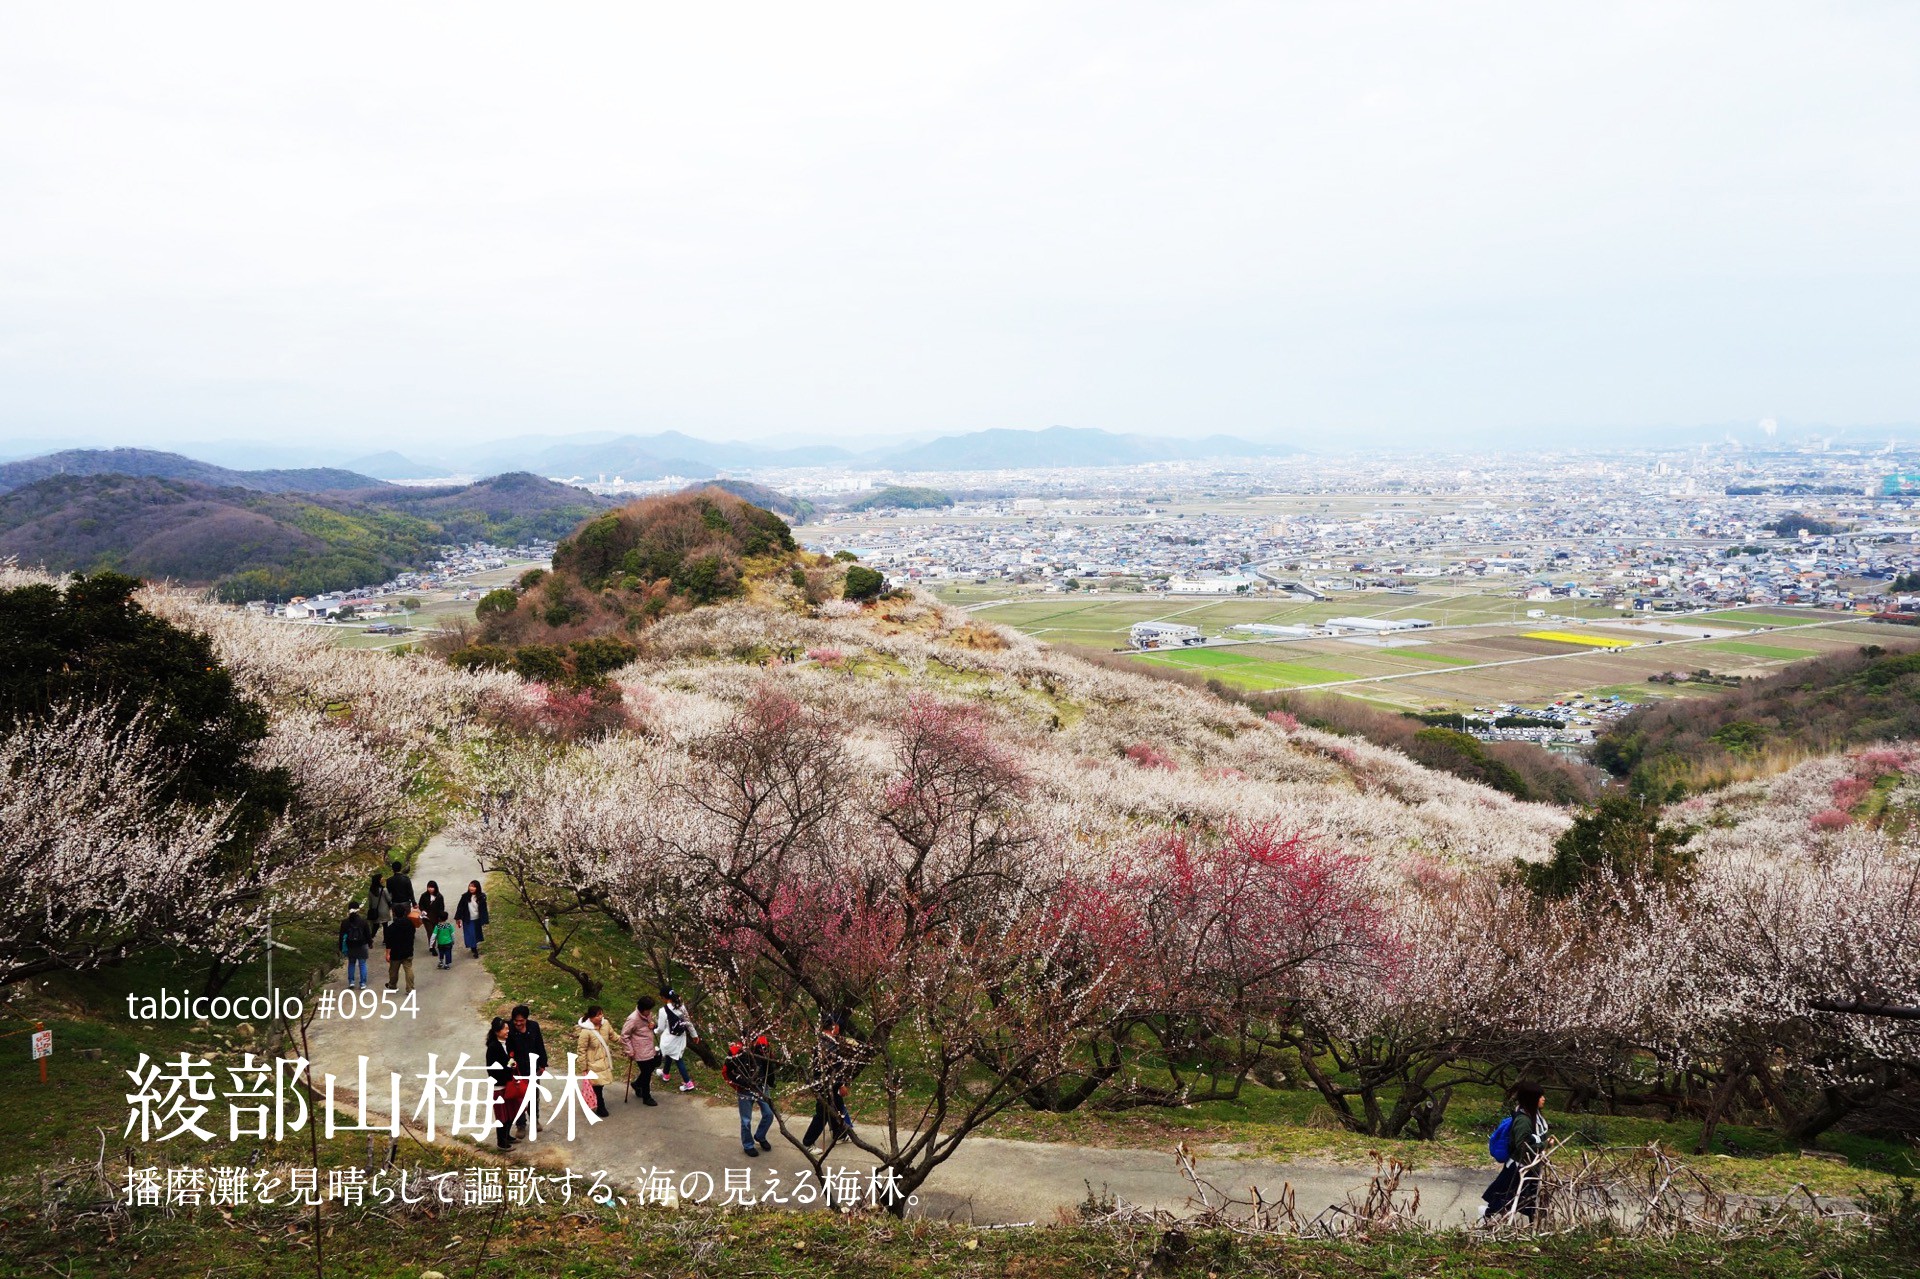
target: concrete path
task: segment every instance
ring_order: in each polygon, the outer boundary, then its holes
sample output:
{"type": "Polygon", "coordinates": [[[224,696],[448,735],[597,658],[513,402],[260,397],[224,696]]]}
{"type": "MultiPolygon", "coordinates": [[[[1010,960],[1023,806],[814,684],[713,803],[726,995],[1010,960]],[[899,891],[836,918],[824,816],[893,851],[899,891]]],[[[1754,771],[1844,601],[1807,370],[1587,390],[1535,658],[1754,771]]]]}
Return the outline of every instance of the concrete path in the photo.
{"type": "MultiPolygon", "coordinates": [[[[741,1152],[738,1118],[731,1088],[689,1058],[700,1091],[684,1094],[655,1082],[656,1108],[622,1098],[619,1084],[606,1090],[611,1119],[577,1129],[574,1139],[543,1129],[536,1141],[524,1142],[507,1158],[547,1168],[609,1173],[609,1182],[632,1202],[645,1178],[656,1170],[671,1170],[676,1187],[688,1173],[703,1172],[720,1188],[728,1169],[749,1170],[755,1187],[764,1189],[776,1170],[783,1195],[791,1191],[808,1165],[774,1130],[774,1153],[749,1160],[741,1152]]],[[[993,1224],[1054,1221],[1058,1210],[1082,1203],[1090,1190],[1148,1208],[1185,1210],[1192,1189],[1178,1171],[1171,1150],[1109,1149],[972,1137],[921,1188],[915,1214],[993,1224]]],[[[483,1060],[485,1032],[491,1017],[508,1011],[483,964],[458,951],[452,970],[437,971],[430,957],[415,963],[420,995],[418,1017],[381,1021],[314,1020],[308,1040],[316,1079],[332,1072],[343,1095],[356,1091],[359,1055],[368,1056],[370,1081],[400,1072],[403,1113],[414,1109],[429,1052],[446,1068],[464,1052],[476,1064],[483,1060]]],[[[1303,1218],[1365,1190],[1367,1171],[1333,1164],[1282,1164],[1224,1156],[1201,1160],[1201,1175],[1241,1198],[1255,1185],[1271,1200],[1290,1184],[1303,1218]]],[[[1433,1169],[1408,1178],[1421,1195],[1421,1216],[1440,1225],[1471,1220],[1488,1177],[1473,1169],[1433,1169]]],[[[450,899],[481,871],[471,850],[440,835],[424,849],[412,877],[417,886],[436,879],[450,899]]],[[[562,1056],[572,1044],[574,1017],[567,1011],[535,1009],[551,1051],[562,1056]]],[[[828,1164],[870,1169],[871,1159],[844,1145],[829,1157],[828,1164]]],[[[797,1139],[812,1106],[800,1101],[793,1131],[797,1139]]],[[[376,1083],[371,1109],[383,1110],[384,1089],[376,1083]]],[[[476,1150],[492,1150],[492,1143],[462,1136],[476,1150]]],[[[609,1011],[613,1030],[629,1010],[609,1011]]],[[[371,974],[376,992],[384,979],[384,966],[371,974]]],[[[344,967],[333,978],[336,990],[344,985],[344,967]]],[[[628,1063],[615,1056],[623,1078],[628,1063]]]]}

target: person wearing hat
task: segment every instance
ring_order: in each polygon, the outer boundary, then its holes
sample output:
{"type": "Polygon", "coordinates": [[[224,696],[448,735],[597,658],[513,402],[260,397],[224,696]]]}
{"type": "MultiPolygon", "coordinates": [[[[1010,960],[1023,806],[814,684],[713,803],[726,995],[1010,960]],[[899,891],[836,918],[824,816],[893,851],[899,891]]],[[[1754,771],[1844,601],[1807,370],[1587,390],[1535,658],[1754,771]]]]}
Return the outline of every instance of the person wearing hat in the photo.
{"type": "Polygon", "coordinates": [[[673,1068],[677,1067],[683,1080],[678,1091],[687,1092],[696,1090],[684,1061],[684,1055],[690,1041],[697,1041],[699,1037],[685,1005],[676,991],[670,988],[662,992],[662,1003],[656,1024],[656,1038],[661,1059],[660,1078],[662,1082],[670,1082],[673,1068]]]}

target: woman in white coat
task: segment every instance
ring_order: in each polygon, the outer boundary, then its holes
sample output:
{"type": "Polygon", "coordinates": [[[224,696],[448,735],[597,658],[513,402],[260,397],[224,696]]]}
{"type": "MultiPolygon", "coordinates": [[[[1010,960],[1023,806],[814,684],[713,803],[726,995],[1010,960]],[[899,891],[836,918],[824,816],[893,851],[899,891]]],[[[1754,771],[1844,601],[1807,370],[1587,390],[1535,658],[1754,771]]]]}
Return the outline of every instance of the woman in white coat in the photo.
{"type": "Polygon", "coordinates": [[[670,1083],[672,1070],[677,1067],[683,1080],[678,1091],[689,1092],[695,1089],[684,1061],[684,1055],[690,1041],[698,1041],[699,1037],[686,1008],[676,991],[669,989],[663,993],[655,1028],[655,1036],[661,1058],[660,1079],[670,1083]]]}

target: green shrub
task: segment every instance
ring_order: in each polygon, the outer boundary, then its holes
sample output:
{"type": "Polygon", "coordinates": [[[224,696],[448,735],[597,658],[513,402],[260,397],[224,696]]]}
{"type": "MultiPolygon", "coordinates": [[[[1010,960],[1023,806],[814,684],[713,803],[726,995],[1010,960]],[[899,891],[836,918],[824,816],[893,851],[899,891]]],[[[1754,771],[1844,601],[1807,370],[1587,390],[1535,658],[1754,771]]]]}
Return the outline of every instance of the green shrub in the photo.
{"type": "Polygon", "coordinates": [[[240,805],[236,825],[247,830],[284,810],[293,795],[286,771],[259,769],[247,762],[254,745],[267,737],[268,723],[264,708],[243,694],[204,634],[186,630],[148,612],[132,597],[140,582],[115,573],[73,577],[64,590],[42,583],[0,592],[0,733],[63,705],[110,706],[121,725],[141,714],[161,746],[174,753],[179,768],[166,792],[168,798],[198,804],[232,800],[240,805]]]}
{"type": "Polygon", "coordinates": [[[569,648],[575,679],[583,683],[598,683],[609,673],[622,667],[633,661],[639,650],[631,643],[613,636],[601,636],[574,642],[569,648]]]}
{"type": "Polygon", "coordinates": [[[518,597],[514,591],[504,588],[489,591],[476,605],[476,615],[482,622],[491,617],[509,615],[518,607],[518,597]]]}
{"type": "Polygon", "coordinates": [[[710,553],[688,561],[674,574],[672,581],[675,591],[697,604],[706,604],[737,594],[740,588],[738,570],[719,553],[710,553]]]}
{"type": "Polygon", "coordinates": [[[886,586],[884,575],[876,571],[856,564],[849,567],[846,574],[843,590],[844,597],[849,600],[862,601],[876,598],[886,586]]]}
{"type": "Polygon", "coordinates": [[[551,684],[565,683],[569,676],[565,651],[557,645],[541,644],[526,644],[513,651],[512,668],[526,680],[551,684]]]}
{"type": "Polygon", "coordinates": [[[1694,833],[1691,829],[1662,826],[1659,807],[1635,795],[1612,793],[1580,815],[1555,842],[1553,855],[1544,863],[1520,863],[1520,878],[1531,891],[1542,897],[1565,898],[1598,879],[1604,871],[1623,879],[1673,880],[1685,875],[1693,855],[1685,848],[1694,833]]]}

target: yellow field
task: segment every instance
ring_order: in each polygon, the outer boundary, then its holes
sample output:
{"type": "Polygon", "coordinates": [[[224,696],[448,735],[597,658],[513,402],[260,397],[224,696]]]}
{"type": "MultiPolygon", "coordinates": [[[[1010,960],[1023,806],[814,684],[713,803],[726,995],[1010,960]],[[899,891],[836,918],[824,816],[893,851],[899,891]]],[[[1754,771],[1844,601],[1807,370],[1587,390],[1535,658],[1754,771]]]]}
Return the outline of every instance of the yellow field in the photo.
{"type": "Polygon", "coordinates": [[[1557,642],[1597,648],[1614,649],[1633,647],[1638,642],[1626,639],[1582,634],[1560,631],[1538,631],[1525,633],[1524,638],[1557,642]]]}

